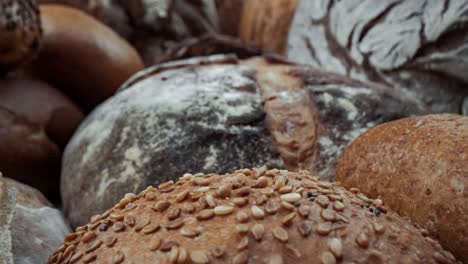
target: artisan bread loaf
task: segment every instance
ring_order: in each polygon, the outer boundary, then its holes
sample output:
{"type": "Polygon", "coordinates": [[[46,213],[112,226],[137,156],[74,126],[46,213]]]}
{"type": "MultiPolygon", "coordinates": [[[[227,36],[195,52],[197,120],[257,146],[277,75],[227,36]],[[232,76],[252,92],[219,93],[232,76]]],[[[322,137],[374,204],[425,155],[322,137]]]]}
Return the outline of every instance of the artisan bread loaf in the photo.
{"type": "Polygon", "coordinates": [[[68,226],[59,210],[53,208],[40,192],[35,189],[28,186],[7,178],[0,177],[0,263],[5,264],[21,263],[22,264],[30,264],[45,263],[50,255],[60,244],[63,240],[63,236],[70,232],[70,228],[68,226]]]}
{"type": "Polygon", "coordinates": [[[355,187],[371,197],[375,198],[379,197],[386,201],[387,205],[403,216],[408,218],[423,227],[443,245],[464,262],[468,261],[468,133],[468,118],[463,116],[447,115],[429,115],[403,119],[383,124],[371,129],[357,139],[348,147],[338,163],[337,172],[337,180],[347,187],[355,187]]]}
{"type": "Polygon", "coordinates": [[[305,171],[294,173],[283,170],[268,170],[264,167],[252,170],[246,169],[223,175],[211,174],[186,175],[175,182],[171,181],[160,184],[157,188],[149,187],[139,194],[127,193],[123,199],[112,207],[91,218],[89,223],[79,227],[65,238],[64,244],[50,257],[48,263],[151,263],[290,263],[399,263],[457,263],[452,254],[444,250],[437,242],[384,206],[382,200],[373,200],[360,193],[353,193],[342,187],[328,182],[322,182],[305,171]]]}
{"type": "Polygon", "coordinates": [[[399,93],[419,101],[435,112],[462,113],[462,103],[464,98],[468,96],[467,84],[468,80],[466,73],[468,68],[466,51],[468,34],[465,17],[468,12],[468,6],[465,1],[450,0],[446,1],[413,0],[395,1],[386,1],[382,4],[377,4],[373,1],[360,0],[356,1],[322,0],[313,1],[307,0],[290,1],[286,0],[245,0],[242,16],[240,35],[245,41],[254,41],[266,50],[282,52],[292,61],[307,64],[331,72],[342,74],[354,79],[377,82],[394,88],[399,93]]]}
{"type": "Polygon", "coordinates": [[[196,58],[155,65],[133,76],[121,87],[117,94],[96,108],[81,125],[67,147],[63,159],[61,190],[65,212],[74,226],[85,223],[90,216],[106,209],[127,192],[138,192],[148,185],[164,182],[184,173],[211,172],[224,173],[246,166],[252,167],[267,164],[276,168],[287,168],[291,170],[306,169],[325,180],[334,180],[336,160],[350,141],[371,127],[383,122],[425,112],[424,108],[412,101],[395,94],[387,87],[356,81],[337,75],[320,72],[309,67],[293,64],[277,59],[260,57],[247,60],[240,60],[232,56],[222,55],[196,58]]]}

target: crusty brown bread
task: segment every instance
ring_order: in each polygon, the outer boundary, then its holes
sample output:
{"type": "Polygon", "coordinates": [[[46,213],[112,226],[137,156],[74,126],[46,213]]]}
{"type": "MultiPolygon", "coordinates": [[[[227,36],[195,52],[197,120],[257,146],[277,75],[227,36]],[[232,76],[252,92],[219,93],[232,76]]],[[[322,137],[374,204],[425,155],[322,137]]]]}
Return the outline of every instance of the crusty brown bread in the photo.
{"type": "Polygon", "coordinates": [[[205,34],[218,32],[218,17],[214,0],[129,0],[110,1],[108,0],[39,0],[40,3],[52,3],[69,5],[78,8],[92,15],[110,27],[133,44],[140,53],[146,65],[151,66],[157,61],[160,55],[164,53],[166,49],[186,38],[200,36],[205,34]]]}
{"type": "Polygon", "coordinates": [[[336,160],[349,142],[374,125],[403,117],[428,112],[420,104],[395,93],[387,87],[357,81],[334,74],[325,73],[306,66],[293,64],[277,58],[263,57],[241,60],[229,55],[220,55],[195,58],[156,65],[138,73],[125,83],[114,96],[95,109],[82,123],[65,150],[63,161],[61,189],[64,209],[73,226],[84,224],[90,216],[108,208],[127,192],[139,192],[149,185],[175,179],[184,172],[225,173],[244,166],[253,167],[268,164],[272,167],[292,170],[307,169],[323,180],[334,180],[336,160]],[[89,199],[80,199],[84,192],[89,199]]]}
{"type": "Polygon", "coordinates": [[[41,17],[43,28],[43,43],[39,54],[33,64],[33,68],[40,78],[53,84],[62,90],[83,108],[88,111],[113,94],[120,85],[135,72],[144,68],[141,58],[132,46],[108,27],[78,9],[57,5],[40,5],[41,17]]]}
{"type": "Polygon", "coordinates": [[[31,60],[39,49],[41,36],[41,28],[39,12],[36,0],[2,0],[0,4],[0,76],[15,67],[31,60]]]}
{"type": "Polygon", "coordinates": [[[0,107],[0,169],[3,174],[22,182],[35,187],[51,198],[55,199],[59,198],[57,193],[60,175],[60,166],[61,152],[58,146],[49,139],[43,126],[30,121],[25,117],[16,114],[6,108],[0,107]]]}
{"type": "Polygon", "coordinates": [[[382,6],[371,1],[307,0],[252,0],[245,3],[241,23],[240,37],[247,41],[254,41],[266,50],[281,52],[290,60],[299,63],[307,64],[325,71],[337,73],[359,80],[376,82],[393,87],[407,97],[412,97],[438,113],[462,113],[462,102],[468,95],[468,85],[466,55],[468,32],[464,17],[468,10],[467,2],[454,0],[438,1],[420,0],[386,1],[382,6]]]}
{"type": "Polygon", "coordinates": [[[39,125],[44,128],[45,132],[50,140],[56,144],[62,150],[84,117],[82,111],[67,97],[58,90],[44,82],[36,80],[13,77],[13,78],[0,79],[0,106],[5,108],[18,115],[24,117],[31,122],[39,125]]]}
{"type": "Polygon", "coordinates": [[[455,258],[422,230],[417,229],[386,207],[380,199],[369,199],[364,195],[328,182],[322,182],[305,171],[294,173],[283,170],[269,170],[262,167],[254,170],[245,169],[224,175],[208,174],[185,175],[175,183],[171,181],[160,184],[157,188],[149,187],[138,195],[130,193],[112,208],[91,218],[88,224],[80,227],[65,237],[64,243],[50,258],[48,263],[198,263],[325,263],[405,263],[456,263],[455,258]]]}
{"type": "Polygon", "coordinates": [[[447,115],[431,115],[409,118],[383,124],[371,129],[357,139],[348,147],[338,163],[337,170],[337,181],[341,182],[345,187],[356,187],[371,197],[375,198],[379,197],[385,200],[386,204],[401,215],[408,218],[425,228],[459,259],[468,263],[468,116],[447,115]]]}
{"type": "Polygon", "coordinates": [[[3,178],[0,174],[0,263],[5,264],[21,263],[22,264],[30,264],[45,263],[50,255],[60,244],[63,238],[70,230],[60,211],[52,207],[52,206],[39,191],[26,185],[20,183],[8,178],[3,178]]]}

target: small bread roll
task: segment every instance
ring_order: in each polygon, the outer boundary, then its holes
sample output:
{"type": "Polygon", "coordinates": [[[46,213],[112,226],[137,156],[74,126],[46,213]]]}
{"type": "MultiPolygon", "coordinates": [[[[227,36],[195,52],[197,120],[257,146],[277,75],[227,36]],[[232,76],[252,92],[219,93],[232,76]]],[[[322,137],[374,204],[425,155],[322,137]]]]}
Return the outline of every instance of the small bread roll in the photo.
{"type": "Polygon", "coordinates": [[[186,174],[175,183],[171,181],[160,184],[157,188],[149,187],[138,195],[130,193],[112,208],[91,218],[88,224],[80,227],[65,237],[64,243],[50,258],[48,263],[233,263],[351,263],[442,263],[457,263],[452,254],[444,250],[437,242],[384,206],[382,200],[373,200],[360,193],[354,193],[332,183],[320,181],[305,171],[294,173],[283,170],[268,170],[263,167],[255,170],[244,169],[223,175],[186,174]]]}
{"type": "Polygon", "coordinates": [[[50,198],[57,199],[59,182],[60,168],[61,152],[57,145],[49,139],[44,129],[41,125],[34,123],[23,117],[12,112],[4,107],[0,107],[0,169],[3,174],[34,187],[38,189],[50,198]]]}
{"type": "Polygon", "coordinates": [[[84,116],[80,109],[68,98],[55,88],[39,80],[33,80],[10,78],[8,79],[0,79],[0,106],[16,114],[26,118],[27,120],[43,127],[49,139],[63,149],[84,116]]]}
{"type": "Polygon", "coordinates": [[[50,82],[61,89],[86,110],[90,110],[95,106],[113,94],[122,83],[134,73],[144,68],[139,55],[133,47],[108,27],[85,13],[74,8],[57,5],[41,5],[40,9],[43,26],[43,44],[40,52],[33,66],[39,77],[50,82]]]}
{"type": "Polygon", "coordinates": [[[2,0],[0,4],[0,75],[19,65],[29,61],[33,58],[40,46],[41,32],[40,18],[36,0],[2,0]]]}
{"type": "Polygon", "coordinates": [[[45,263],[50,255],[60,244],[63,238],[70,230],[65,220],[59,210],[55,209],[51,205],[40,192],[33,188],[10,179],[0,177],[0,263],[5,264],[30,264],[45,263]]]}
{"type": "Polygon", "coordinates": [[[356,187],[371,197],[381,197],[389,207],[427,229],[431,235],[437,238],[443,246],[453,252],[458,259],[468,263],[468,117],[446,114],[444,115],[431,115],[408,118],[380,125],[372,129],[357,139],[348,147],[338,163],[337,170],[337,179],[346,187],[356,187]]]}

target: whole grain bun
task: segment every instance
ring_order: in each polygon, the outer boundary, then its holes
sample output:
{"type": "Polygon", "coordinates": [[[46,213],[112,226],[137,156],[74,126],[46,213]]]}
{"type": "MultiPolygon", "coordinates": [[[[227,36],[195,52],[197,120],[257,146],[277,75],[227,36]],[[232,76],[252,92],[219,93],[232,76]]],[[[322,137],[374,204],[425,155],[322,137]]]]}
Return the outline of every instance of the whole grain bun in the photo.
{"type": "Polygon", "coordinates": [[[397,94],[387,87],[357,81],[334,74],[324,73],[309,67],[294,64],[274,58],[260,57],[242,60],[230,55],[220,55],[188,59],[160,64],[140,72],[128,80],[113,97],[102,104],[89,115],[72,138],[64,153],[61,188],[64,210],[74,226],[84,224],[90,216],[108,208],[127,192],[139,192],[149,185],[175,179],[184,172],[226,173],[242,166],[256,167],[266,163],[275,168],[286,168],[290,170],[308,169],[323,180],[334,180],[336,161],[349,142],[371,127],[383,122],[426,112],[419,104],[397,94]],[[87,196],[86,201],[81,198],[83,193],[87,196]]]}
{"type": "Polygon", "coordinates": [[[22,264],[30,264],[45,263],[50,254],[61,244],[63,237],[71,231],[59,210],[55,209],[51,205],[40,192],[35,189],[8,178],[4,178],[0,177],[0,263],[5,264],[21,263],[22,264]]]}
{"type": "Polygon", "coordinates": [[[306,0],[247,0],[244,5],[241,24],[240,37],[246,41],[253,41],[266,50],[280,52],[287,56],[289,60],[310,65],[326,71],[337,73],[359,80],[376,82],[393,87],[400,93],[419,101],[435,112],[462,113],[463,98],[468,97],[467,54],[463,52],[468,46],[468,32],[465,17],[468,7],[464,1],[450,0],[445,2],[424,0],[387,1],[382,5],[375,5],[372,1],[306,0]]]}
{"type": "Polygon", "coordinates": [[[468,116],[447,115],[431,115],[409,118],[383,124],[371,129],[357,139],[348,147],[338,163],[337,170],[337,180],[347,187],[356,187],[371,197],[381,197],[387,205],[403,216],[407,217],[428,230],[430,234],[438,239],[443,246],[451,251],[462,261],[468,262],[468,185],[468,116]]]}
{"type": "Polygon", "coordinates": [[[0,79],[0,106],[16,114],[25,118],[29,121],[42,127],[50,140],[63,149],[84,116],[80,109],[68,98],[55,88],[43,82],[38,80],[11,78],[0,79]]]}
{"type": "Polygon", "coordinates": [[[93,216],[88,224],[77,228],[74,233],[67,235],[63,244],[50,258],[48,263],[120,263],[245,263],[365,263],[456,263],[455,258],[422,230],[416,228],[383,205],[382,199],[373,200],[360,193],[354,193],[332,183],[320,181],[305,171],[294,173],[283,170],[268,170],[264,167],[253,170],[246,169],[223,175],[209,174],[184,175],[176,184],[172,181],[160,184],[157,188],[149,187],[138,195],[130,193],[112,208],[98,215],[93,216]]]}
{"type": "Polygon", "coordinates": [[[41,25],[39,13],[36,0],[3,0],[0,4],[0,75],[1,75],[15,67],[31,60],[39,49],[41,36],[41,25]]]}
{"type": "Polygon", "coordinates": [[[143,64],[139,55],[133,47],[108,27],[78,9],[57,5],[41,5],[41,18],[43,26],[43,40],[41,50],[32,67],[40,78],[49,82],[60,88],[82,107],[86,110],[90,110],[95,106],[113,94],[122,83],[134,73],[142,69],[143,64]]]}

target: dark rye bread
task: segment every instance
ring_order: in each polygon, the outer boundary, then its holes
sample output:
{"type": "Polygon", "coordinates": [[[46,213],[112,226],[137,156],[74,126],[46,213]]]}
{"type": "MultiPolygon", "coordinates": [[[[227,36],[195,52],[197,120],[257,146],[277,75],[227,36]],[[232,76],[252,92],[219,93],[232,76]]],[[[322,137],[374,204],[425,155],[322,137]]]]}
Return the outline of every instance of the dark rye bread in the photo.
{"type": "Polygon", "coordinates": [[[309,169],[323,180],[333,180],[336,160],[348,143],[370,127],[383,122],[425,112],[414,102],[398,96],[386,87],[354,81],[334,74],[323,73],[305,66],[291,64],[274,58],[270,59],[260,57],[248,60],[240,60],[232,56],[220,55],[196,58],[157,65],[135,75],[123,85],[116,95],[98,107],[85,119],[67,147],[64,155],[61,188],[65,210],[73,225],[84,224],[91,215],[110,207],[124,193],[141,191],[145,186],[173,179],[183,173],[213,172],[224,173],[240,167],[268,165],[276,168],[309,169]]]}
{"type": "Polygon", "coordinates": [[[44,197],[40,192],[33,188],[10,179],[4,178],[0,175],[0,263],[5,264],[21,263],[22,264],[30,264],[45,263],[50,254],[58,247],[63,240],[63,236],[67,234],[70,230],[60,211],[54,208],[44,197]]]}
{"type": "Polygon", "coordinates": [[[214,33],[218,32],[218,19],[214,0],[133,0],[129,1],[125,0],[112,1],[104,0],[39,0],[40,3],[54,3],[70,5],[81,9],[97,18],[109,26],[132,43],[140,53],[146,65],[153,65],[166,50],[186,38],[198,36],[209,33],[214,33]]]}
{"type": "Polygon", "coordinates": [[[312,1],[308,0],[289,1],[285,0],[272,0],[268,1],[246,0],[242,17],[240,36],[247,41],[254,41],[266,50],[281,52],[287,56],[289,60],[310,65],[326,71],[338,73],[354,79],[377,82],[394,88],[399,93],[420,101],[434,112],[468,113],[462,106],[463,99],[468,97],[468,79],[466,74],[468,67],[466,50],[468,46],[468,29],[465,18],[468,13],[468,2],[454,0],[440,1],[422,0],[418,1],[408,0],[392,0],[381,3],[364,0],[351,1],[323,0],[312,1]],[[257,9],[273,11],[257,13],[257,9]],[[292,12],[287,11],[296,4],[292,12]]]}

